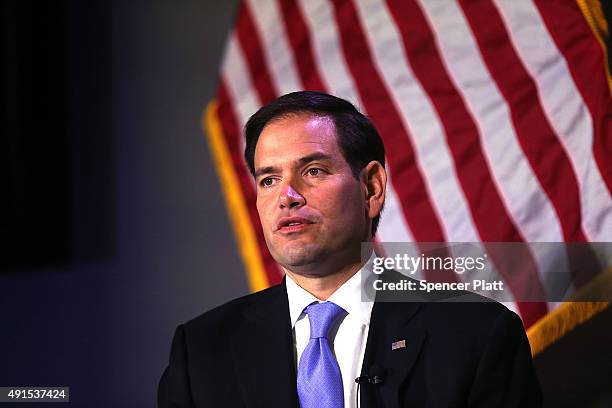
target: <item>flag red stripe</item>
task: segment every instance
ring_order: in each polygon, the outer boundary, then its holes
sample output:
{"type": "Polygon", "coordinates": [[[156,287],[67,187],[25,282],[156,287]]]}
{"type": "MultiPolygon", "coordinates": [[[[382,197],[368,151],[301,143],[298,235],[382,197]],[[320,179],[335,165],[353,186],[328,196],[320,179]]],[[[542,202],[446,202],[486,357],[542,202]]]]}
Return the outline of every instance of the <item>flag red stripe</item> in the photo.
{"type": "Polygon", "coordinates": [[[505,208],[491,175],[480,143],[478,129],[462,98],[447,73],[435,43],[435,39],[423,13],[414,0],[387,0],[388,6],[401,34],[405,51],[415,75],[430,98],[445,130],[446,139],[451,151],[458,178],[469,204],[476,226],[483,241],[497,242],[502,241],[525,241],[522,237],[505,208]]]}
{"type": "Polygon", "coordinates": [[[264,239],[263,233],[256,207],[256,195],[251,180],[251,176],[246,167],[243,160],[240,141],[241,133],[240,129],[237,123],[236,116],[223,78],[221,78],[217,94],[218,104],[218,112],[219,118],[227,144],[232,161],[237,174],[240,185],[245,201],[244,205],[248,208],[249,217],[256,235],[257,242],[262,258],[268,279],[271,285],[278,283],[283,276],[277,264],[270,254],[264,239]]]}
{"type": "MultiPolygon", "coordinates": [[[[580,192],[577,179],[569,159],[552,128],[540,104],[535,83],[526,70],[512,46],[499,12],[490,2],[479,3],[478,7],[462,1],[461,4],[481,51],[484,60],[501,92],[509,102],[513,124],[522,147],[535,173],[557,212],[566,242],[587,242],[581,221],[581,213],[580,192]]],[[[572,254],[568,253],[570,265],[576,287],[581,287],[593,278],[598,271],[594,268],[581,267],[585,261],[578,259],[572,254]]],[[[589,260],[589,266],[598,264],[592,255],[589,260]]]]}
{"type": "Polygon", "coordinates": [[[261,104],[265,104],[271,101],[277,97],[278,93],[272,81],[262,47],[263,43],[255,26],[253,18],[246,1],[243,1],[240,6],[236,28],[236,32],[239,43],[245,57],[244,59],[248,67],[253,85],[259,95],[261,104]]]}
{"type": "Polygon", "coordinates": [[[307,90],[315,90],[324,91],[325,89],[317,68],[315,62],[310,34],[301,11],[296,1],[290,0],[278,0],[279,2],[285,30],[293,51],[295,64],[301,80],[303,88],[307,90]]]}
{"type": "Polygon", "coordinates": [[[520,301],[516,302],[523,325],[527,329],[537,322],[548,313],[547,303],[539,301],[537,302],[532,302],[520,301]]]}
{"type": "MultiPolygon", "coordinates": [[[[343,54],[353,77],[362,102],[366,111],[376,125],[385,144],[387,157],[393,175],[392,181],[402,206],[404,215],[417,242],[445,242],[446,238],[437,215],[432,204],[422,175],[415,160],[415,153],[410,141],[408,132],[372,61],[372,56],[367,44],[363,30],[355,9],[353,3],[336,0],[332,2],[341,40],[343,54]]],[[[439,271],[437,276],[428,276],[428,280],[442,279],[448,281],[456,281],[457,277],[452,272],[448,274],[439,271]]]]}
{"type": "Polygon", "coordinates": [[[568,63],[568,67],[576,85],[590,112],[594,128],[593,151],[596,163],[609,191],[612,192],[612,100],[605,70],[607,63],[603,50],[575,1],[552,3],[536,0],[536,5],[554,41],[568,63]]]}
{"type": "Polygon", "coordinates": [[[446,242],[438,217],[431,203],[423,177],[416,163],[415,152],[410,142],[407,129],[403,126],[402,121],[380,77],[373,64],[371,55],[353,5],[349,2],[337,1],[332,1],[342,43],[342,50],[366,111],[377,127],[385,144],[387,156],[393,177],[393,181],[404,210],[405,217],[417,242],[446,242]]]}
{"type": "MultiPolygon", "coordinates": [[[[494,183],[484,156],[478,135],[478,129],[463,100],[447,73],[443,63],[432,32],[423,13],[414,0],[387,0],[388,7],[402,37],[404,49],[409,60],[414,74],[428,94],[442,123],[460,184],[467,200],[475,223],[482,241],[497,242],[510,241],[525,242],[508,213],[494,183]]],[[[497,262],[499,272],[517,298],[521,297],[523,289],[517,286],[517,281],[529,280],[531,288],[539,294],[539,299],[544,299],[544,290],[538,276],[535,261],[531,253],[526,251],[525,262],[529,265],[518,272],[505,270],[504,263],[497,262]],[[520,273],[526,276],[516,276],[520,273]]],[[[546,306],[534,309],[541,314],[534,316],[532,312],[528,312],[522,302],[517,302],[519,310],[527,322],[534,322],[546,313],[546,306]]]]}
{"type": "Polygon", "coordinates": [[[564,236],[567,241],[585,242],[586,238],[581,223],[581,215],[580,192],[577,179],[569,159],[540,104],[536,86],[511,44],[502,19],[494,5],[488,1],[481,2],[477,4],[461,1],[461,5],[471,27],[486,65],[504,97],[509,103],[513,125],[522,148],[544,190],[550,199],[558,215],[564,236]]]}

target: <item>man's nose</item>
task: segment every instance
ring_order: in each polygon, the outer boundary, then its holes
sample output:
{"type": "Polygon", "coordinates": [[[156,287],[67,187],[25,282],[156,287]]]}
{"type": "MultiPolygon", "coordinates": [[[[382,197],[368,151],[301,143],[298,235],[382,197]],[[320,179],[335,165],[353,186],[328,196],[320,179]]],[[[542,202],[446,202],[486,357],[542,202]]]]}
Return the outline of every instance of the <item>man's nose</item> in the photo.
{"type": "Polygon", "coordinates": [[[287,208],[300,207],[305,204],[305,198],[288,182],[281,191],[280,200],[280,208],[287,208]]]}

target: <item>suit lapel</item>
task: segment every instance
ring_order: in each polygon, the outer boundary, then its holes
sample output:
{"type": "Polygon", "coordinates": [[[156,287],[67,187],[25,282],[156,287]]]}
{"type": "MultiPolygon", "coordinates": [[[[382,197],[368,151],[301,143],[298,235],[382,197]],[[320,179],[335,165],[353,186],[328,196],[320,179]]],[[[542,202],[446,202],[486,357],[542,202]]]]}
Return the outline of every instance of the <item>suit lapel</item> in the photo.
{"type": "Polygon", "coordinates": [[[383,377],[383,383],[376,385],[365,385],[361,392],[362,396],[361,401],[364,408],[379,407],[376,401],[381,400],[386,408],[400,407],[399,392],[401,386],[412,370],[427,336],[427,332],[418,314],[419,310],[423,305],[419,302],[383,302],[377,301],[374,305],[370,322],[370,326],[362,370],[362,375],[379,375],[383,377]],[[396,343],[396,349],[392,349],[392,343],[396,343]]]}
{"type": "Polygon", "coordinates": [[[243,320],[230,340],[232,349],[233,362],[246,405],[250,407],[269,406],[298,407],[295,366],[294,360],[293,343],[285,283],[284,279],[282,284],[270,290],[269,296],[262,296],[262,300],[245,311],[243,320]]]}

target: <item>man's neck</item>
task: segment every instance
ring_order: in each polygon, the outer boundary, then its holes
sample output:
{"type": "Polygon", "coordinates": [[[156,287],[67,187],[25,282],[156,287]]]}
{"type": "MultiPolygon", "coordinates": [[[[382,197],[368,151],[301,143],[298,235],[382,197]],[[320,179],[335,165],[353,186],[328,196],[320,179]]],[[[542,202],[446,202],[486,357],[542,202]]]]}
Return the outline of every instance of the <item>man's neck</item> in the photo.
{"type": "Polygon", "coordinates": [[[332,274],[321,276],[310,274],[295,273],[285,268],[283,268],[286,274],[294,280],[297,284],[299,286],[320,300],[327,300],[330,296],[356,273],[357,273],[362,266],[360,261],[355,263],[350,264],[341,269],[337,272],[332,274]]]}

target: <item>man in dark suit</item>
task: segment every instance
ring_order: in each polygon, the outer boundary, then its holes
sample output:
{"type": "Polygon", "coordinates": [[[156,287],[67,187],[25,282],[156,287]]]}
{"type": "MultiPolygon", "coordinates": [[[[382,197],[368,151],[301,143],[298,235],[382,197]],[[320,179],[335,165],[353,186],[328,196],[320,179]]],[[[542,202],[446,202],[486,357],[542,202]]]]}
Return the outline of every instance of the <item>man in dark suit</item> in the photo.
{"type": "MultiPolygon", "coordinates": [[[[495,302],[451,302],[429,301],[424,297],[401,302],[387,302],[377,294],[374,302],[361,299],[361,285],[372,277],[370,261],[361,260],[361,243],[372,241],[385,200],[386,182],[384,146],[374,126],[347,101],[317,92],[297,92],[283,96],[262,108],[247,122],[245,158],[257,184],[257,207],[269,250],[286,274],[280,285],[227,303],[177,328],[171,351],[170,362],[161,379],[158,398],[160,407],[426,407],[540,407],[540,393],[523,327],[517,315],[495,302]]],[[[394,282],[402,276],[387,270],[381,279],[394,282]]]]}

